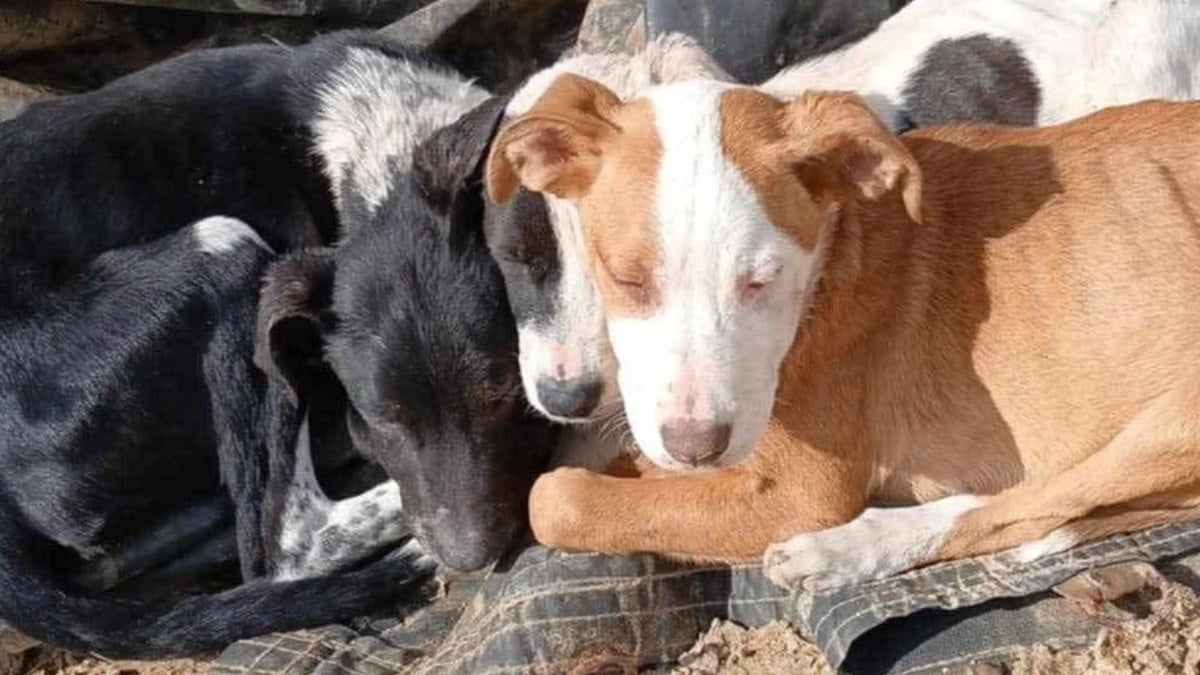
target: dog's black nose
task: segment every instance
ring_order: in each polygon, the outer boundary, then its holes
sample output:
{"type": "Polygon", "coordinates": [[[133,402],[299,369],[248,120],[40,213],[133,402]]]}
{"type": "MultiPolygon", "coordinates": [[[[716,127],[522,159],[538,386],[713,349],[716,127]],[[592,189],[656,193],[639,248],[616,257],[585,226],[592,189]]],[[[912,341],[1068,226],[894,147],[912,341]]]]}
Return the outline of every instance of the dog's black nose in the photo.
{"type": "Polygon", "coordinates": [[[676,460],[692,466],[699,466],[713,461],[726,451],[731,435],[731,425],[727,423],[719,423],[713,420],[679,420],[662,425],[660,431],[664,447],[668,454],[676,460]]]}
{"type": "Polygon", "coordinates": [[[537,390],[539,401],[549,415],[566,419],[582,419],[588,417],[599,403],[603,388],[602,380],[591,378],[582,378],[571,380],[558,380],[545,378],[538,381],[537,390]]]}

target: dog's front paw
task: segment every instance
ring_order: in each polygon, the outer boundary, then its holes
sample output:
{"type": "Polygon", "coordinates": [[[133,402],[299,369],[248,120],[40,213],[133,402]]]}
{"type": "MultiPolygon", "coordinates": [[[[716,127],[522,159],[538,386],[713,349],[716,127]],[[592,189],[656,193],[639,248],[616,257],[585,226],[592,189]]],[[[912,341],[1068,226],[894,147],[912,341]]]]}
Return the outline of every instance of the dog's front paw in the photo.
{"type": "Polygon", "coordinates": [[[880,510],[870,510],[854,521],[834,528],[796,535],[784,542],[769,546],[764,554],[764,573],[776,584],[786,588],[813,591],[834,588],[879,578],[905,569],[911,560],[901,541],[896,541],[895,533],[887,532],[887,518],[880,518],[880,510]]]}
{"type": "Polygon", "coordinates": [[[855,579],[838,568],[845,563],[839,551],[830,549],[821,541],[820,533],[809,533],[796,536],[784,542],[768,546],[763,556],[763,572],[776,585],[792,590],[806,589],[810,591],[852,583],[855,579]]]}
{"type": "Polygon", "coordinates": [[[588,491],[598,476],[588,470],[571,467],[563,467],[538,477],[531,491],[529,501],[529,514],[531,530],[538,543],[546,547],[577,549],[585,548],[582,537],[587,531],[589,520],[599,514],[592,513],[589,507],[588,491]]]}

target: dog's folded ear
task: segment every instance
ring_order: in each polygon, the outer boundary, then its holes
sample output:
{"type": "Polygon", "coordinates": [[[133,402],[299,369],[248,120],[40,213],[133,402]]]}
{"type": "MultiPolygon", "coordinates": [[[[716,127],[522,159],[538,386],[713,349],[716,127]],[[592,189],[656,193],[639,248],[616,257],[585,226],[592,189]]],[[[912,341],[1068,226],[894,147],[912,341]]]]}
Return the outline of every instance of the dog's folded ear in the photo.
{"type": "Polygon", "coordinates": [[[317,375],[328,368],[324,360],[324,336],[332,322],[330,318],[335,264],[332,249],[315,249],[294,252],[274,263],[268,271],[260,294],[254,360],[257,366],[282,388],[292,403],[297,405],[308,390],[307,386],[317,380],[317,375]]]}
{"type": "Polygon", "coordinates": [[[916,160],[858,95],[846,92],[810,91],[787,105],[784,120],[789,145],[788,154],[800,179],[814,195],[850,191],[874,201],[893,190],[899,190],[907,214],[913,221],[920,222],[922,180],[920,168],[916,160]]]}
{"type": "Polygon", "coordinates": [[[481,165],[504,114],[510,97],[494,96],[463,115],[457,121],[438,130],[416,148],[414,156],[414,170],[418,183],[427,197],[440,209],[448,210],[458,193],[466,187],[477,187],[481,165]]]}
{"type": "Polygon", "coordinates": [[[510,201],[519,184],[538,192],[546,192],[565,199],[578,198],[587,192],[599,171],[602,147],[605,139],[620,130],[609,120],[610,113],[621,104],[619,98],[601,83],[567,72],[558,77],[527,113],[518,118],[501,130],[492,146],[488,159],[485,178],[488,196],[495,204],[510,201]]]}

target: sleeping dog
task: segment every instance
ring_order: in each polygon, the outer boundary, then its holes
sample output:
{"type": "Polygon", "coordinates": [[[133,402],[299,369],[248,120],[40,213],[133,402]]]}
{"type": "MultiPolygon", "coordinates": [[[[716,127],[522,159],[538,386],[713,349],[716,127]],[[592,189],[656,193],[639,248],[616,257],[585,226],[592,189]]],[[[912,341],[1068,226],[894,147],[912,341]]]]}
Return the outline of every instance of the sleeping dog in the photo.
{"type": "MultiPolygon", "coordinates": [[[[587,257],[577,212],[569,202],[521,190],[508,205],[488,204],[484,215],[488,243],[502,270],[519,332],[522,379],[529,402],[543,414],[559,422],[591,421],[619,411],[619,400],[613,381],[614,365],[606,333],[598,290],[587,272],[587,257]]],[[[496,111],[503,119],[463,118],[442,132],[464,136],[479,135],[478,125],[495,126],[527,112],[560,73],[574,73],[602,80],[622,97],[630,97],[652,84],[697,78],[732,79],[689,37],[671,33],[652,40],[644,49],[632,55],[575,53],[533,76],[496,111]]]]}
{"type": "Polygon", "coordinates": [[[527,411],[516,374],[516,336],[499,274],[482,241],[478,165],[483,149],[419,142],[487,97],[455,73],[376,36],[346,33],[299,47],[246,47],[193,53],[130,76],[93,93],[36,104],[0,129],[0,267],[0,616],[29,635],[62,646],[120,656],[161,656],[216,648],[239,637],[344,619],[406,593],[431,569],[421,548],[410,544],[356,572],[340,571],[403,540],[405,530],[393,522],[401,501],[430,552],[454,567],[477,567],[500,555],[523,516],[527,489],[552,441],[552,429],[527,411]],[[83,596],[66,579],[68,572],[153,519],[205,495],[225,493],[234,506],[244,578],[268,577],[230,591],[172,602],[83,596]],[[326,500],[314,476],[313,439],[341,436],[397,479],[344,502],[326,500]],[[260,312],[255,305],[271,252],[294,251],[271,270],[260,312]],[[316,431],[314,408],[341,429],[316,431]],[[268,378],[252,367],[254,353],[268,378]]]}
{"type": "Polygon", "coordinates": [[[647,479],[616,478],[569,467],[540,477],[531,497],[531,523],[539,540],[550,545],[610,552],[655,551],[705,559],[744,560],[765,554],[766,572],[782,584],[838,585],[883,576],[928,562],[1013,548],[1015,560],[1031,560],[1082,541],[1200,515],[1200,371],[1200,310],[1200,167],[1195,160],[1200,104],[1150,102],[1108,109],[1060,126],[1032,129],[984,125],[933,127],[896,138],[854,93],[809,92],[789,104],[750,88],[700,81],[656,87],[629,103],[594,81],[565,74],[533,108],[501,131],[488,158],[488,191],[502,203],[521,185],[574,201],[580,211],[604,301],[629,422],[640,447],[656,463],[671,469],[706,468],[647,479]],[[870,502],[919,505],[868,510],[870,502]]]}
{"type": "MultiPolygon", "coordinates": [[[[916,0],[859,41],[834,53],[790,67],[760,86],[765,91],[788,99],[808,88],[840,87],[860,92],[893,129],[958,120],[1015,124],[1043,124],[1078,116],[1104,105],[1147,98],[1189,98],[1200,91],[1200,8],[1185,2],[1114,3],[1107,1],[1036,3],[1019,0],[955,2],[916,0]]],[[[527,397],[538,410],[553,419],[622,428],[615,367],[596,285],[586,266],[587,252],[574,206],[568,201],[519,189],[509,204],[487,206],[488,239],[504,273],[520,332],[522,372],[527,397]]],[[[593,78],[626,99],[652,83],[703,77],[720,80],[730,79],[690,38],[667,34],[633,56],[577,54],[534,76],[514,95],[503,114],[507,121],[527,111],[560,73],[569,72],[593,78]]],[[[452,125],[453,133],[467,134],[476,117],[452,125]]]]}

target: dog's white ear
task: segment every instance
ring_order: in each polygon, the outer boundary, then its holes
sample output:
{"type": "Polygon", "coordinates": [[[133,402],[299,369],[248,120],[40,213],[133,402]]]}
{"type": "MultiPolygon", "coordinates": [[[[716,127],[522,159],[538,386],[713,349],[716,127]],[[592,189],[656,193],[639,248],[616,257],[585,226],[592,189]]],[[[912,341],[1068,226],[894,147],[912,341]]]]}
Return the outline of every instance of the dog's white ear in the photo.
{"type": "Polygon", "coordinates": [[[555,81],[527,113],[519,117],[501,131],[492,146],[486,167],[485,179],[489,198],[496,203],[504,203],[511,199],[519,184],[534,191],[552,194],[561,198],[574,199],[586,194],[599,171],[604,142],[618,130],[609,119],[610,112],[621,104],[616,95],[600,83],[572,74],[563,74],[555,81]]]}
{"type": "Polygon", "coordinates": [[[847,92],[830,92],[812,91],[802,95],[786,107],[784,121],[789,145],[788,153],[802,182],[814,194],[851,191],[869,200],[876,200],[895,190],[899,191],[907,214],[914,221],[921,222],[922,181],[921,170],[916,160],[903,144],[891,133],[858,95],[847,92]]]}
{"type": "Polygon", "coordinates": [[[334,272],[334,256],[330,249],[296,252],[274,263],[268,271],[260,296],[254,362],[273,381],[278,384],[293,404],[297,405],[319,373],[327,369],[324,359],[324,325],[328,322],[325,316],[331,304],[334,272]]]}

